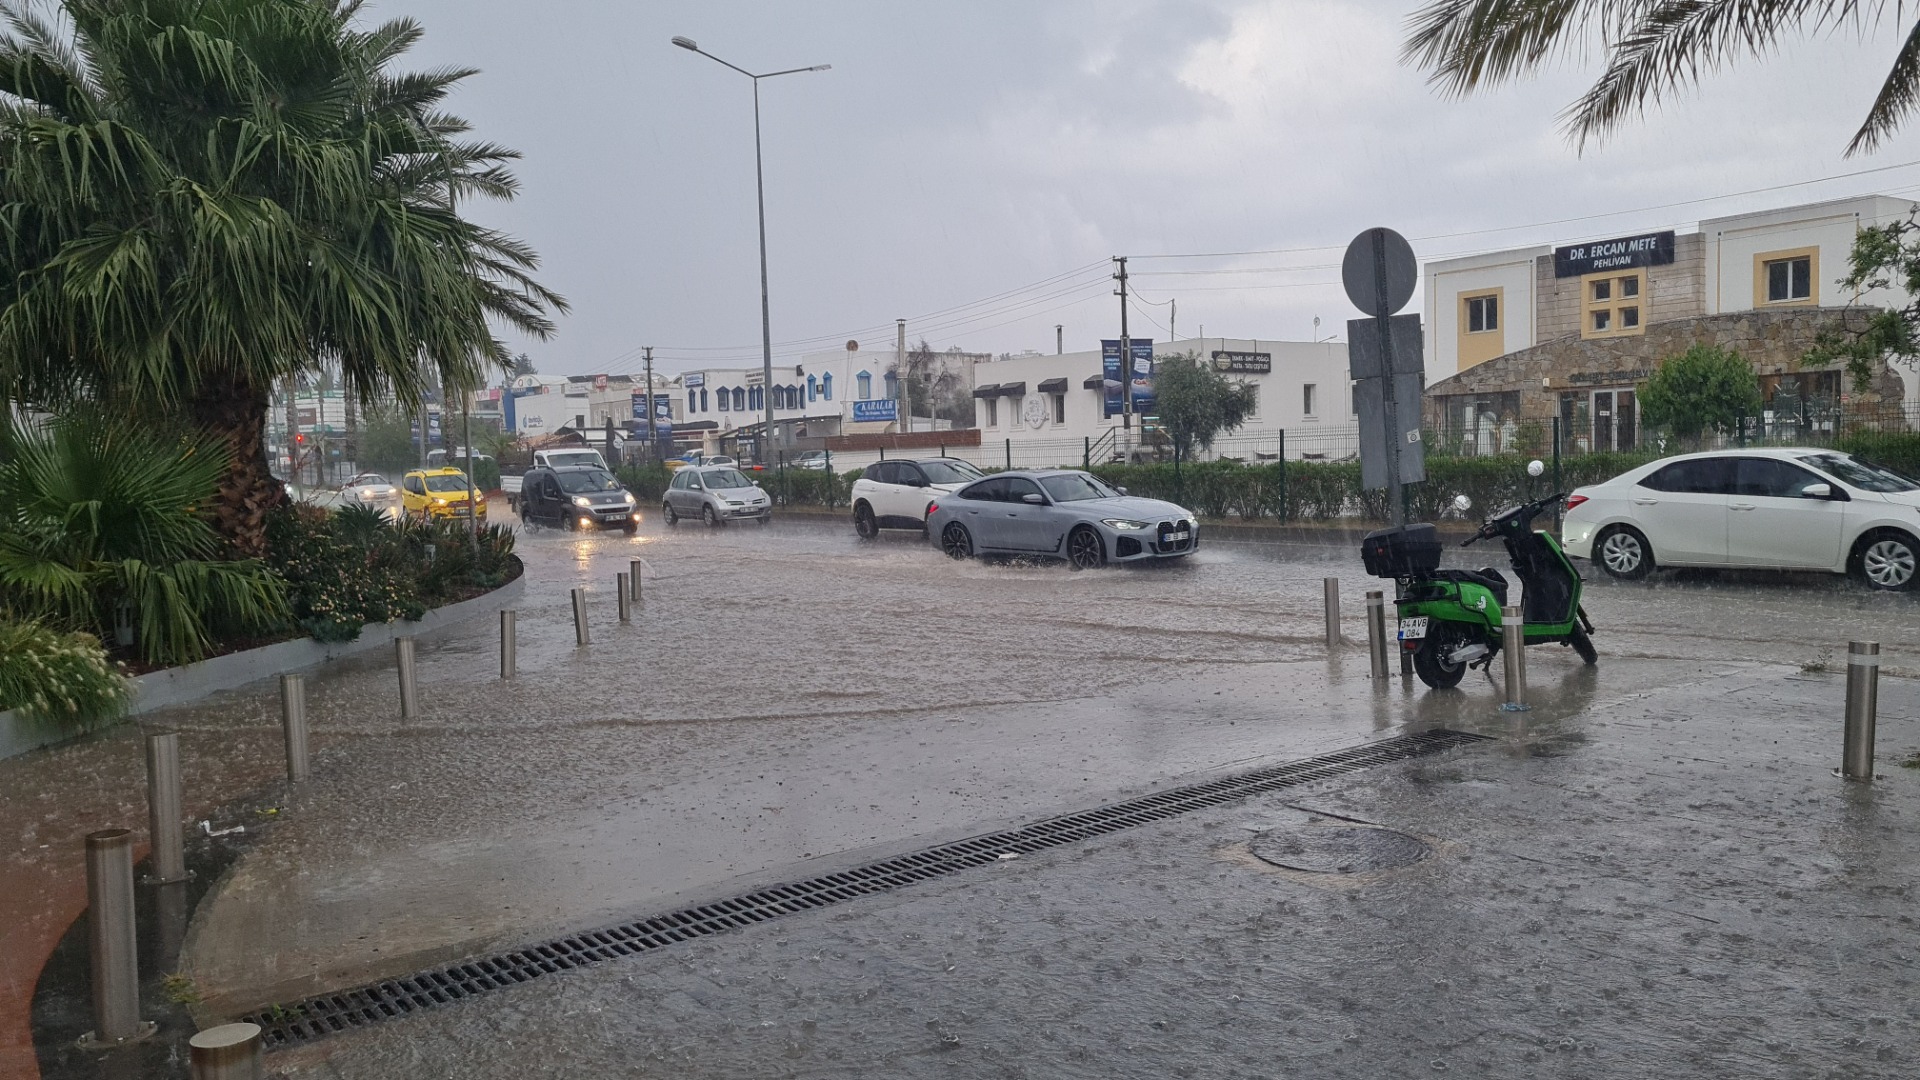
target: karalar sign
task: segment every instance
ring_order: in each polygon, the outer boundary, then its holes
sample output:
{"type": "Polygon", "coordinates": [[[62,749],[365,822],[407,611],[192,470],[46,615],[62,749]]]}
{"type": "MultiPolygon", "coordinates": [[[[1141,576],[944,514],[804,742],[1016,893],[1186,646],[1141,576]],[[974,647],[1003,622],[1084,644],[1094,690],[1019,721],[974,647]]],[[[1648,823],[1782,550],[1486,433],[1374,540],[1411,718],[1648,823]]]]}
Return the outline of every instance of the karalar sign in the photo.
{"type": "Polygon", "coordinates": [[[1217,372],[1233,374],[1270,374],[1272,369],[1271,353],[1215,350],[1211,352],[1212,365],[1217,372]]]}
{"type": "Polygon", "coordinates": [[[1675,232],[1668,231],[1600,241],[1581,245],[1556,248],[1553,252],[1556,278],[1573,277],[1596,273],[1658,265],[1672,264],[1674,260],[1675,232]]]}

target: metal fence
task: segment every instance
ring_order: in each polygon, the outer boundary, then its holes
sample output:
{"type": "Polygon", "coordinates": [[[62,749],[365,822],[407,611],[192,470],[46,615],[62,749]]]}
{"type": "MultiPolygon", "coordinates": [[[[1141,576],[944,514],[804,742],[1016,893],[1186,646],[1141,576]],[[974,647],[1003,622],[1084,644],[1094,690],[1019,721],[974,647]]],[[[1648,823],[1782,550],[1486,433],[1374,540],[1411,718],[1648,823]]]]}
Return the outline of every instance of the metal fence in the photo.
{"type": "MultiPolygon", "coordinates": [[[[986,431],[979,445],[931,447],[919,450],[885,450],[885,457],[944,456],[965,460],[984,469],[1077,467],[1127,463],[1172,462],[1172,444],[1163,437],[1117,428],[1097,438],[1063,439],[994,438],[986,431]]],[[[1357,428],[1334,428],[1325,430],[1277,430],[1237,432],[1217,437],[1208,449],[1195,451],[1188,460],[1195,462],[1228,460],[1260,465],[1280,461],[1338,461],[1355,459],[1359,449],[1357,428]]],[[[835,451],[832,459],[836,471],[862,467],[884,456],[880,451],[835,451]]]]}
{"type": "Polygon", "coordinates": [[[1757,414],[1740,417],[1734,424],[1683,440],[1665,428],[1643,425],[1635,415],[1483,416],[1465,421],[1449,411],[1437,424],[1430,412],[1426,438],[1429,454],[1472,457],[1512,454],[1542,455],[1553,452],[1556,444],[1563,456],[1612,452],[1673,453],[1752,446],[1830,446],[1849,436],[1866,433],[1920,433],[1920,404],[1825,404],[1768,408],[1757,414]]]}

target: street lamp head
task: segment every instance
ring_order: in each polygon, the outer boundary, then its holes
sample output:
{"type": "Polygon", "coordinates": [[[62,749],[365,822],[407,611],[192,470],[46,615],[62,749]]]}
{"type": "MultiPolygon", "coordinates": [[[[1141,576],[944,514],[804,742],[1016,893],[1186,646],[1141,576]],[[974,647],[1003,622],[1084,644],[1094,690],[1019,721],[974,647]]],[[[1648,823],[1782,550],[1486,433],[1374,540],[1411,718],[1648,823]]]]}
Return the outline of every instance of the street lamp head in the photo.
{"type": "Polygon", "coordinates": [[[697,43],[691,39],[683,36],[674,36],[671,40],[673,45],[692,51],[699,51],[697,43]]]}
{"type": "Polygon", "coordinates": [[[822,72],[831,70],[831,64],[823,64],[814,66],[806,69],[811,72],[822,72]]]}

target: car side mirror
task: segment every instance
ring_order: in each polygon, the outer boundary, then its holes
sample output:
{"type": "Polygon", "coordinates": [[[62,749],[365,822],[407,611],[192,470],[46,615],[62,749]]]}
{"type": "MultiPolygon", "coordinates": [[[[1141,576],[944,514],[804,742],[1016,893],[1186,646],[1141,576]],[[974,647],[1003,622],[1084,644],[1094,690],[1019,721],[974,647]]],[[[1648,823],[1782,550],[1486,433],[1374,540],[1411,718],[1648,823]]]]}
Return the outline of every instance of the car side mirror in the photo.
{"type": "Polygon", "coordinates": [[[1831,485],[1824,483],[1812,483],[1804,486],[1799,493],[1802,498],[1817,499],[1833,499],[1833,489],[1831,485]]]}
{"type": "Polygon", "coordinates": [[[1022,496],[1022,501],[1027,504],[1032,505],[1044,505],[1044,498],[1040,495],[1036,493],[1027,493],[1022,496]]]}
{"type": "Polygon", "coordinates": [[[1129,494],[1128,488],[1124,486],[1116,486],[1115,490],[1120,494],[1124,496],[1129,494]]]}

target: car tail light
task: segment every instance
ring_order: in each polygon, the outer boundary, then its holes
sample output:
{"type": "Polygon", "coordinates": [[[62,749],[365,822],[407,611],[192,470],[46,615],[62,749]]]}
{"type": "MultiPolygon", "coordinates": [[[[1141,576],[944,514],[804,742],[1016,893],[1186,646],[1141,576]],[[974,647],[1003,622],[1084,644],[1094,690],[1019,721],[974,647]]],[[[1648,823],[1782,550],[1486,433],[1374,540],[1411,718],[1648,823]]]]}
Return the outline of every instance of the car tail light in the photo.
{"type": "Polygon", "coordinates": [[[1566,501],[1565,508],[1569,511],[1578,506],[1590,500],[1587,496],[1575,494],[1569,496],[1566,501]]]}
{"type": "Polygon", "coordinates": [[[926,513],[929,516],[939,509],[937,502],[931,501],[927,504],[926,513]]]}

